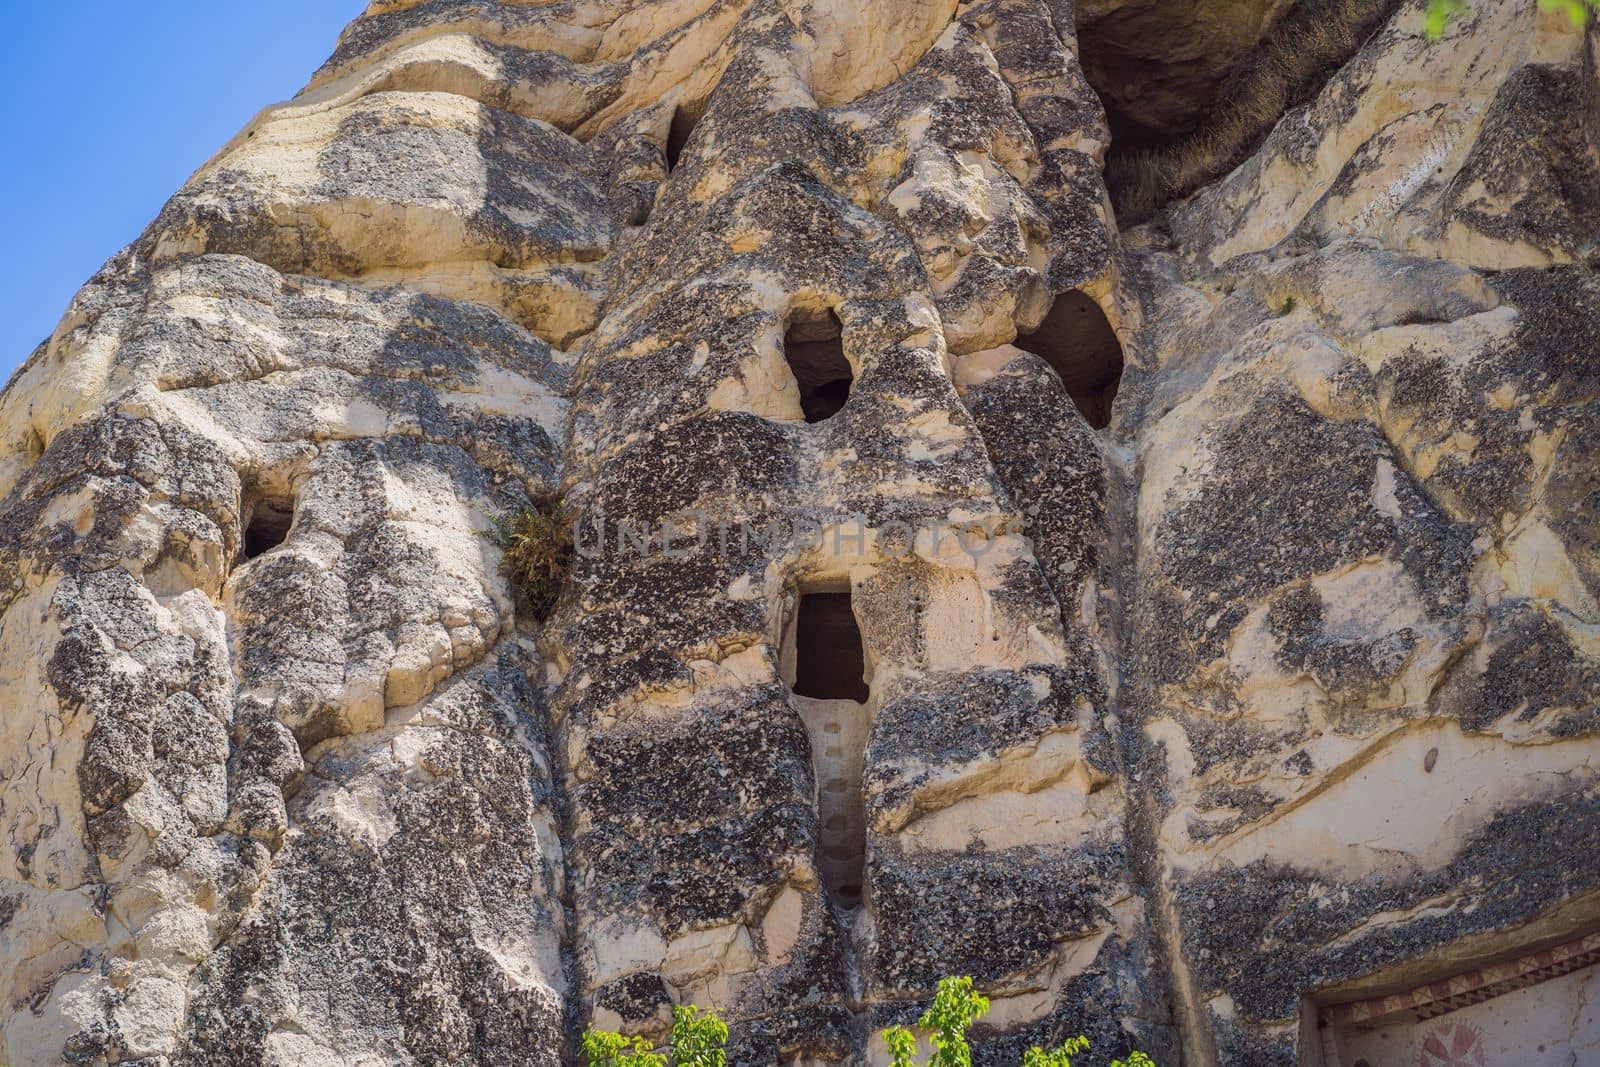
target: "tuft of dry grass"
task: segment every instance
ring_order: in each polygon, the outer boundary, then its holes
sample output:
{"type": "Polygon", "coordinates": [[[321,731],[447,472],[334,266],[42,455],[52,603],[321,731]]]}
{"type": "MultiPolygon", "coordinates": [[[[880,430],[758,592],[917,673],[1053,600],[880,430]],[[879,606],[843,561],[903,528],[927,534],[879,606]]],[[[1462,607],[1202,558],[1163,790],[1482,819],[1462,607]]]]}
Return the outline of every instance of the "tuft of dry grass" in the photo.
{"type": "Polygon", "coordinates": [[[1218,104],[1196,129],[1168,144],[1111,153],[1105,175],[1122,225],[1146,221],[1170,201],[1186,196],[1238,166],[1256,149],[1286,111],[1310,98],[1351,57],[1397,5],[1397,0],[1306,0],[1295,7],[1219,89],[1218,104]]]}
{"type": "Polygon", "coordinates": [[[494,517],[492,529],[479,532],[502,551],[501,570],[513,586],[519,612],[543,622],[552,615],[570,578],[574,555],[574,515],[559,496],[550,494],[530,500],[529,505],[494,517]]]}

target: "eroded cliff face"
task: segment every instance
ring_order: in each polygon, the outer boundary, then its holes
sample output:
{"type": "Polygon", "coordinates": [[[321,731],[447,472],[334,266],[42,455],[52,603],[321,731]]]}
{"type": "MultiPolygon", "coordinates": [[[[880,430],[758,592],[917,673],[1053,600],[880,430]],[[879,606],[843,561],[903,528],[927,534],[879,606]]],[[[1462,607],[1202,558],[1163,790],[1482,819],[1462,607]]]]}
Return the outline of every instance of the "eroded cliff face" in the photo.
{"type": "MultiPolygon", "coordinates": [[[[1137,1046],[1165,1065],[1320,1063],[1323,1010],[1574,939],[1600,925],[1600,432],[1600,98],[1595,39],[1525,1],[1481,4],[1430,43],[1410,2],[1242,167],[1149,226],[1119,234],[1100,175],[1111,135],[1081,64],[1070,4],[1040,0],[602,0],[550,3],[376,1],[299,98],[261,113],[86,288],[1,397],[0,829],[0,960],[6,962],[0,1060],[9,1063],[561,1063],[585,1023],[659,1036],[673,1003],[715,1004],[732,1023],[738,1063],[872,1063],[881,1026],[912,1020],[942,974],[973,974],[995,1008],[976,1033],[982,1063],[1015,1063],[1026,1046],[1088,1033],[1096,1065],[1137,1046]],[[486,529],[494,516],[557,492],[581,518],[575,576],[552,620],[519,619],[486,529]]],[[[1283,5],[1198,4],[1184,16],[1251,46],[1283,5]]],[[[1158,82],[1174,101],[1202,62],[1158,82]]]]}

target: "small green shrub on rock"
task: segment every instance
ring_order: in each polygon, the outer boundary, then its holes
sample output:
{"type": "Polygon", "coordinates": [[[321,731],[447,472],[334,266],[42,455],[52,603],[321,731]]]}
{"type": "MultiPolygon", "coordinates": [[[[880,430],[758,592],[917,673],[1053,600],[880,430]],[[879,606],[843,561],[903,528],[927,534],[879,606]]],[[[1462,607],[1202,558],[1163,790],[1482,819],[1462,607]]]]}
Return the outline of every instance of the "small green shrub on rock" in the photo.
{"type": "Polygon", "coordinates": [[[541,621],[550,617],[570,576],[574,552],[574,517],[561,499],[553,494],[533,499],[528,506],[494,517],[492,528],[481,533],[503,553],[501,569],[512,585],[521,612],[541,621]]]}

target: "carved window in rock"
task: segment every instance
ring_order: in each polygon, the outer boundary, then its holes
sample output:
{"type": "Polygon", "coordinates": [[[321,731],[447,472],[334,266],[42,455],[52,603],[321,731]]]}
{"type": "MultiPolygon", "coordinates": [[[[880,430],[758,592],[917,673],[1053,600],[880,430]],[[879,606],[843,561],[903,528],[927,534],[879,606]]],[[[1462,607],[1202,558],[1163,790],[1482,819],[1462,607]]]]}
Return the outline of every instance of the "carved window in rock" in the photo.
{"type": "Polygon", "coordinates": [[[1044,359],[1058,374],[1074,404],[1092,427],[1103,430],[1110,424],[1112,407],[1124,368],[1123,350],[1115,332],[1098,304],[1082,292],[1072,291],[1059,296],[1036,331],[1017,337],[1015,345],[1044,359]]]}
{"type": "Polygon", "coordinates": [[[284,542],[292,526],[294,518],[295,502],[292,498],[283,496],[263,496],[248,502],[244,518],[242,544],[242,555],[244,559],[253,559],[276,548],[284,542]]]}
{"type": "Polygon", "coordinates": [[[865,659],[860,630],[852,609],[851,593],[845,592],[803,592],[797,606],[795,629],[795,668],[793,689],[796,694],[816,699],[849,699],[859,704],[867,701],[869,693],[865,680],[865,659]]]}
{"type": "Polygon", "coordinates": [[[864,647],[848,590],[828,589],[798,592],[786,630],[782,657],[785,680],[790,686],[811,743],[820,824],[816,861],[820,876],[835,905],[850,912],[860,906],[863,894],[866,832],[863,789],[864,755],[872,719],[866,704],[871,696],[864,647]]]}
{"type": "Polygon", "coordinates": [[[818,423],[830,418],[843,408],[852,391],[854,370],[844,352],[841,320],[831,308],[820,312],[794,312],[787,321],[783,345],[784,357],[799,389],[805,422],[818,423]]]}

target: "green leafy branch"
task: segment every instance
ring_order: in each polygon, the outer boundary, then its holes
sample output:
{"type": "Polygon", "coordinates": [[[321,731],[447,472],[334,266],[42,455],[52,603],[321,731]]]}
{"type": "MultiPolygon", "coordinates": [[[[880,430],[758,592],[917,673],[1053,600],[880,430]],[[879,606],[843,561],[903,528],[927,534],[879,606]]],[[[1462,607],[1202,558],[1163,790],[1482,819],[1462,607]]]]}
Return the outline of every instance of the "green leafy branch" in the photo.
{"type": "Polygon", "coordinates": [[[674,1009],[673,1039],[673,1067],[725,1067],[726,1061],[725,1047],[729,1036],[729,1029],[713,1010],[702,1011],[694,1006],[679,1006],[674,1009]]]}
{"type": "Polygon", "coordinates": [[[589,1067],[670,1067],[726,1067],[726,1045],[729,1035],[728,1026],[711,1010],[702,1010],[694,1006],[676,1006],[673,1012],[671,1056],[655,1051],[653,1043],[641,1037],[627,1037],[614,1032],[587,1029],[583,1035],[581,1048],[589,1067]]]}
{"type": "Polygon", "coordinates": [[[654,1051],[653,1043],[641,1037],[628,1037],[611,1031],[597,1031],[590,1027],[583,1035],[581,1048],[589,1067],[666,1067],[666,1057],[654,1051]]]}
{"type": "MultiPolygon", "coordinates": [[[[934,1002],[917,1021],[917,1028],[931,1032],[932,1053],[925,1067],[971,1067],[972,1059],[966,1033],[971,1025],[988,1012],[990,1005],[987,999],[974,991],[972,977],[947,977],[939,983],[934,1002]]],[[[1090,1043],[1086,1037],[1079,1035],[1068,1039],[1050,1051],[1035,1045],[1024,1054],[1022,1067],[1072,1067],[1072,1057],[1089,1051],[1090,1043]]],[[[891,1058],[891,1067],[916,1067],[917,1040],[911,1029],[893,1025],[881,1032],[891,1058]]],[[[1135,1051],[1126,1059],[1115,1059],[1110,1067],[1157,1067],[1146,1053],[1135,1051]]]]}
{"type": "MultiPolygon", "coordinates": [[[[1466,11],[1469,0],[1429,0],[1425,25],[1429,37],[1436,39],[1442,35],[1450,20],[1466,11]]],[[[1539,0],[1539,7],[1544,10],[1565,13],[1576,27],[1585,27],[1591,15],[1600,11],[1600,0],[1539,0]]],[[[1504,0],[1492,0],[1492,2],[1504,2],[1504,0]]]]}
{"type": "MultiPolygon", "coordinates": [[[[690,1006],[676,1006],[673,1011],[671,1052],[658,1052],[649,1040],[589,1028],[583,1035],[581,1048],[588,1067],[726,1067],[726,1046],[730,1029],[713,1011],[690,1006]]],[[[974,990],[973,978],[965,976],[941,979],[933,1002],[918,1019],[915,1027],[930,1034],[931,1054],[924,1067],[972,1067],[972,1053],[966,1036],[969,1027],[989,1011],[990,1001],[974,990]]],[[[1081,1034],[1048,1051],[1036,1045],[1024,1054],[1022,1067],[1072,1067],[1072,1057],[1089,1051],[1089,1040],[1081,1034]]],[[[893,1067],[917,1067],[918,1039],[912,1029],[893,1025],[881,1032],[893,1067]]],[[[1112,1062],[1111,1067],[1157,1067],[1154,1060],[1137,1050],[1112,1062]]]]}
{"type": "MultiPolygon", "coordinates": [[[[971,1067],[971,1052],[965,1035],[969,1026],[989,1010],[989,1000],[974,991],[972,977],[948,977],[940,981],[933,1004],[918,1018],[917,1027],[932,1032],[931,1042],[934,1049],[926,1067],[971,1067]]],[[[882,1031],[891,1056],[891,1067],[913,1067],[917,1044],[915,1036],[907,1028],[895,1026],[882,1031]]]]}

